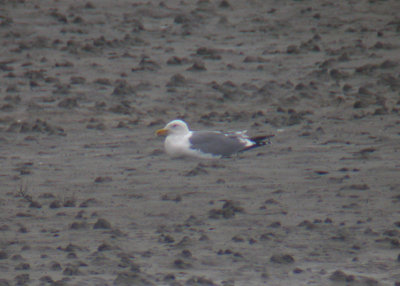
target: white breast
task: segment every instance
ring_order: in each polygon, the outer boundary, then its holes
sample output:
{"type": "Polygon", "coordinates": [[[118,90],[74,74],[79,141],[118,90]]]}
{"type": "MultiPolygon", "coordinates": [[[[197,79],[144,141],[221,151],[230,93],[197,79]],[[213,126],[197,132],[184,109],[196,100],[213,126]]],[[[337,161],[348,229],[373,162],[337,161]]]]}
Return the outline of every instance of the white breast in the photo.
{"type": "Polygon", "coordinates": [[[165,149],[168,155],[175,157],[183,156],[184,155],[188,155],[188,152],[190,152],[190,144],[188,138],[191,134],[181,135],[176,135],[172,134],[167,136],[164,143],[165,149]]]}

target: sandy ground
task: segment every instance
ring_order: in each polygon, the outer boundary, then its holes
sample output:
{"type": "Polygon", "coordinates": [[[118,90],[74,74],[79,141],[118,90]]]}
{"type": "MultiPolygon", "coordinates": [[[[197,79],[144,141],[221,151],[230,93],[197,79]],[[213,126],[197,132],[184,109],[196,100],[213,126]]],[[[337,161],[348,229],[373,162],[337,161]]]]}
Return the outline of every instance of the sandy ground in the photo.
{"type": "Polygon", "coordinates": [[[400,2],[395,0],[327,1],[142,1],[13,0],[0,3],[0,285],[366,285],[400,285],[400,2]],[[223,130],[248,130],[249,135],[274,134],[273,144],[224,160],[171,159],[164,153],[162,139],[155,136],[154,131],[174,118],[183,118],[194,129],[223,130]]]}

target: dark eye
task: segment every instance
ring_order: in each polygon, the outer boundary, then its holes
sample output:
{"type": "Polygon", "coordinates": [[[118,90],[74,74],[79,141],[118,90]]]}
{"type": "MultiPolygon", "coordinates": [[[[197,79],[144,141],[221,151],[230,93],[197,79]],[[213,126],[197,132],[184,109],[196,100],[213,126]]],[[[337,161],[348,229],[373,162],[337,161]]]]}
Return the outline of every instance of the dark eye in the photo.
{"type": "Polygon", "coordinates": [[[178,126],[177,124],[173,124],[172,127],[174,128],[178,126]]]}

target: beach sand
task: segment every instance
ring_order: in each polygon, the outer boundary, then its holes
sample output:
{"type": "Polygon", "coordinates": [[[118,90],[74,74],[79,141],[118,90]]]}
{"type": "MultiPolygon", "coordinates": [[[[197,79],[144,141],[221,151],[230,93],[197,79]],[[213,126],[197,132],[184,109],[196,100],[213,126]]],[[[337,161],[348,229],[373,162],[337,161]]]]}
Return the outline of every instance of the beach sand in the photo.
{"type": "Polygon", "coordinates": [[[233,1],[84,1],[16,0],[0,2],[0,285],[327,285],[400,285],[400,96],[400,1],[233,1]],[[184,119],[193,130],[247,130],[249,135],[276,134],[270,145],[223,160],[171,159],[164,152],[162,138],[155,136],[155,131],[174,118],[184,119]]]}

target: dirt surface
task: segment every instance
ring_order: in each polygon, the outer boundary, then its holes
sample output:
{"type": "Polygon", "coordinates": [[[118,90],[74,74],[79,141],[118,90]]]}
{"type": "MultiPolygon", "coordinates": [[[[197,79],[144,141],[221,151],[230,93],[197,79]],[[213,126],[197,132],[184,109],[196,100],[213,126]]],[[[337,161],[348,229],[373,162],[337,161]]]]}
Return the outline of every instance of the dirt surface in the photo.
{"type": "Polygon", "coordinates": [[[345,1],[142,1],[13,0],[0,2],[0,285],[366,285],[400,285],[400,13],[400,2],[395,0],[345,1]],[[162,140],[154,135],[155,130],[174,118],[183,118],[193,129],[224,130],[247,130],[250,135],[275,134],[272,145],[250,151],[233,158],[218,160],[171,159],[164,153],[162,140]]]}

